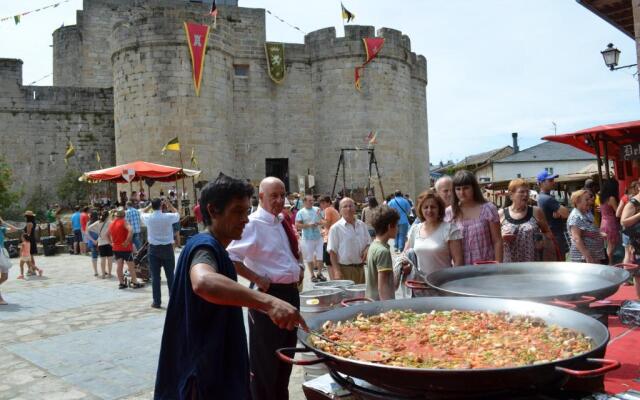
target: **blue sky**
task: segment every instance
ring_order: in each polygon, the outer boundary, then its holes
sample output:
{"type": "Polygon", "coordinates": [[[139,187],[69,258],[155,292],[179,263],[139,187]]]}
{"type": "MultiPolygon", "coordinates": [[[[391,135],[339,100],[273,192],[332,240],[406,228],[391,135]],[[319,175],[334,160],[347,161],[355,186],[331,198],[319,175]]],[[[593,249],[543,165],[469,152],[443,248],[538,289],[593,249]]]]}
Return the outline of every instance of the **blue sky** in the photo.
{"type": "MultiPolygon", "coordinates": [[[[511,144],[511,132],[519,132],[521,149],[539,143],[542,136],[552,134],[554,121],[559,134],[602,124],[640,119],[638,83],[634,68],[611,72],[604,66],[600,52],[611,41],[622,51],[621,64],[636,63],[635,45],[631,39],[572,0],[399,0],[393,1],[365,0],[342,0],[346,7],[356,14],[355,24],[395,28],[410,36],[413,50],[427,58],[429,83],[427,89],[430,159],[433,163],[449,159],[458,160],[468,155],[511,144]]],[[[24,83],[28,84],[52,72],[51,33],[63,23],[75,24],[75,10],[82,8],[82,0],[72,0],[55,8],[25,16],[17,27],[12,21],[0,22],[0,57],[24,59],[24,83]]],[[[340,1],[312,0],[300,1],[286,0],[240,0],[240,6],[265,8],[307,32],[333,25],[341,36],[340,1]]],[[[303,34],[267,14],[267,40],[303,43],[303,34]]],[[[0,1],[0,18],[51,4],[56,0],[0,1]]],[[[51,85],[51,78],[45,78],[37,84],[51,85]]]]}

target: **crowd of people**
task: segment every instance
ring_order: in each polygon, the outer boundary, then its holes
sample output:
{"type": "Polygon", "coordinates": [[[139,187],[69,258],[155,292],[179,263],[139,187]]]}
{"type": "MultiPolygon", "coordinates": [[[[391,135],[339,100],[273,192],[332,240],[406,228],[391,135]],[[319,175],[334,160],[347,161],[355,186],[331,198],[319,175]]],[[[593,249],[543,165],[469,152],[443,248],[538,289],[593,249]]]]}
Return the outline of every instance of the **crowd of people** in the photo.
{"type": "MultiPolygon", "coordinates": [[[[313,283],[326,280],[323,267],[331,280],[346,279],[366,285],[366,296],[376,300],[394,299],[403,280],[423,278],[431,272],[448,267],[488,263],[568,260],[577,262],[614,263],[618,241],[613,237],[621,229],[608,220],[621,218],[622,226],[640,225],[640,196],[635,192],[623,200],[624,206],[617,204],[617,194],[608,180],[597,193],[591,181],[571,195],[571,207],[561,204],[553,191],[556,176],[544,171],[538,175],[539,194],[535,203],[531,198],[529,184],[521,179],[514,179],[508,186],[509,204],[499,209],[486,199],[474,175],[467,171],[459,171],[453,177],[443,176],[429,189],[418,195],[416,201],[398,191],[379,204],[375,198],[368,198],[359,214],[358,205],[352,198],[287,194],[281,181],[271,177],[261,181],[258,197],[252,197],[253,189],[243,181],[222,175],[203,189],[199,205],[205,231],[189,241],[179,258],[166,319],[156,385],[156,398],[204,398],[213,393],[222,398],[286,399],[291,366],[279,361],[275,354],[276,349],[295,346],[297,328],[307,329],[298,311],[300,283],[306,271],[313,283]],[[248,307],[249,337],[248,349],[238,305],[248,307]],[[252,282],[250,288],[237,284],[237,274],[252,282]],[[594,222],[594,213],[601,215],[599,227],[594,222]],[[217,346],[210,345],[212,336],[217,346]]],[[[627,252],[635,257],[633,247],[627,252]]]]}
{"type": "MultiPolygon", "coordinates": [[[[71,255],[89,255],[94,277],[102,279],[112,279],[113,263],[117,264],[115,269],[119,289],[138,289],[145,286],[138,275],[135,259],[145,266],[151,278],[153,298],[152,308],[161,308],[160,272],[164,269],[169,289],[171,288],[175,260],[174,249],[180,242],[181,216],[174,203],[168,198],[155,198],[149,201],[145,200],[144,193],[127,198],[122,197],[124,207],[116,203],[112,206],[109,202],[99,202],[86,206],[75,206],[70,218],[71,238],[69,243],[71,255]],[[143,227],[146,227],[146,237],[143,237],[143,227]]],[[[20,273],[16,279],[27,280],[31,276],[42,276],[43,270],[37,266],[35,257],[38,253],[35,214],[31,211],[25,211],[25,229],[20,229],[0,218],[0,249],[4,252],[0,256],[0,285],[8,279],[8,272],[12,265],[4,242],[7,234],[16,231],[20,231],[19,260],[20,273]]],[[[62,208],[55,204],[47,213],[46,217],[49,234],[53,223],[61,242],[67,239],[65,225],[62,221],[62,208]]],[[[0,305],[7,303],[0,294],[0,305]]]]}
{"type": "MultiPolygon", "coordinates": [[[[250,183],[222,175],[204,187],[194,211],[201,232],[188,240],[176,263],[174,248],[181,215],[169,199],[156,198],[138,207],[130,200],[125,207],[108,208],[77,207],[71,219],[74,236],[74,253],[91,253],[94,277],[110,278],[114,258],[120,288],[140,288],[132,258],[147,245],[153,297],[152,307],[161,308],[160,273],[163,268],[170,291],[156,383],[155,398],[224,398],[287,399],[291,365],[278,361],[275,350],[296,345],[296,328],[307,329],[299,310],[301,284],[306,272],[312,283],[343,279],[366,285],[366,296],[375,300],[394,299],[407,279],[422,279],[438,269],[488,263],[546,261],[611,264],[621,261],[635,264],[640,234],[640,195],[637,181],[630,185],[625,196],[619,198],[616,180],[605,180],[600,191],[591,179],[570,195],[570,204],[561,204],[554,192],[556,176],[544,170],[537,177],[537,202],[532,199],[529,184],[519,177],[508,184],[509,203],[500,209],[486,198],[473,173],[462,169],[451,176],[443,176],[414,200],[398,190],[379,204],[373,196],[360,205],[348,196],[338,197],[288,194],[282,181],[271,176],[261,181],[257,197],[250,183]],[[240,307],[248,307],[249,342],[246,337],[240,307]],[[251,282],[250,288],[237,283],[238,274],[251,282]],[[122,270],[127,265],[132,283],[127,284],[122,270]]],[[[33,214],[27,211],[23,239],[24,260],[31,274],[43,274],[32,258],[33,214]]],[[[18,229],[0,219],[0,245],[6,232],[18,229]]],[[[0,269],[0,284],[7,279],[6,270],[0,269]]]]}

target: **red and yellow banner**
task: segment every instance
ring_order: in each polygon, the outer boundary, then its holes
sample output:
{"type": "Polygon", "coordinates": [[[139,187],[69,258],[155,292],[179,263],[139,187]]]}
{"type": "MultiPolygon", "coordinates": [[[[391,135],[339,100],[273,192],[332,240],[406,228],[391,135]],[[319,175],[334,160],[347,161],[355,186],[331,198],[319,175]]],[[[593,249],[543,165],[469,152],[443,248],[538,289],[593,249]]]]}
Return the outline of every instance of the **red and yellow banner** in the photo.
{"type": "Polygon", "coordinates": [[[194,86],[195,86],[196,95],[199,96],[201,82],[207,44],[210,26],[184,22],[185,30],[187,36],[192,65],[194,86]]]}
{"type": "Polygon", "coordinates": [[[366,55],[366,60],[362,65],[355,68],[355,88],[359,91],[361,88],[361,71],[364,70],[365,66],[375,58],[378,54],[382,48],[384,44],[384,38],[362,38],[364,44],[366,55]]]}

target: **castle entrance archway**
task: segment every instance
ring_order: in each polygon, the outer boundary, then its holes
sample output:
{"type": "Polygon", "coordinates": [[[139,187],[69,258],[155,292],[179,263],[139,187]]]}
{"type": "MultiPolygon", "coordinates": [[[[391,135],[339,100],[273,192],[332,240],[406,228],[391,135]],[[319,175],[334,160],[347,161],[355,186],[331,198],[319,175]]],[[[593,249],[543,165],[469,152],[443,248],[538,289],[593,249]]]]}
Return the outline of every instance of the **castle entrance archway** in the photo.
{"type": "Polygon", "coordinates": [[[266,158],[266,163],[265,176],[272,176],[276,177],[280,179],[284,182],[286,191],[290,193],[289,182],[289,162],[288,158],[266,158]]]}

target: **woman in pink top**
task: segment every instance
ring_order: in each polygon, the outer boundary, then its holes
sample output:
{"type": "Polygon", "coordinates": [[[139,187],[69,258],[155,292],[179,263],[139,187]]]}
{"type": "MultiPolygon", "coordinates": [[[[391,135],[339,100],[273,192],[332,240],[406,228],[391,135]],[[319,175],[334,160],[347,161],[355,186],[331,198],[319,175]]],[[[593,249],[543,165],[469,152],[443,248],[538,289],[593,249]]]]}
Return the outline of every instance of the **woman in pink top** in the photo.
{"type": "Polygon", "coordinates": [[[456,173],[453,178],[454,196],[452,206],[447,207],[447,219],[457,224],[463,235],[464,262],[466,266],[479,261],[503,261],[503,240],[501,235],[500,220],[496,206],[485,199],[482,194],[475,176],[470,171],[462,170],[456,173]]]}
{"type": "Polygon", "coordinates": [[[616,211],[618,207],[618,184],[616,180],[611,179],[603,182],[600,194],[600,203],[601,217],[600,232],[606,235],[607,247],[607,254],[609,265],[613,265],[613,254],[615,249],[621,241],[621,237],[620,232],[621,228],[618,220],[616,216],[616,211]]]}

